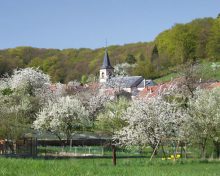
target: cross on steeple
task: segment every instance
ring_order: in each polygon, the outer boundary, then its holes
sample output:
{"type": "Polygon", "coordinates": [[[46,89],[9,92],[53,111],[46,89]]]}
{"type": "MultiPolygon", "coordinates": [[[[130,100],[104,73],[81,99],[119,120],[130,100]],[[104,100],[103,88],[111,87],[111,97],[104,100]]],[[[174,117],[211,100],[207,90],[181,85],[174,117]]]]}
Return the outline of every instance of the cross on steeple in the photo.
{"type": "Polygon", "coordinates": [[[108,47],[107,43],[108,45],[107,41],[108,42],[106,38],[106,48],[107,50],[107,45],[108,47]]]}

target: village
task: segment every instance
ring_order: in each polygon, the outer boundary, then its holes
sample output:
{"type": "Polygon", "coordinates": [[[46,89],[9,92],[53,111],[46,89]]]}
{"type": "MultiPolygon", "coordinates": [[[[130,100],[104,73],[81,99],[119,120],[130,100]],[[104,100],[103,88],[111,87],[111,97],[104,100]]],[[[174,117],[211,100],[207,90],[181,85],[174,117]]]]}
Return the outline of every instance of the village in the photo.
{"type": "MultiPolygon", "coordinates": [[[[152,124],[147,117],[152,118],[150,114],[152,110],[170,114],[167,119],[167,123],[175,123],[180,118],[182,122],[175,125],[181,126],[189,120],[183,117],[190,118],[186,110],[177,106],[187,106],[189,99],[193,100],[197,93],[202,93],[215,94],[219,89],[220,83],[215,81],[207,82],[201,80],[200,75],[194,75],[191,72],[189,77],[184,76],[176,78],[162,84],[156,84],[153,80],[145,79],[141,76],[116,75],[110,61],[107,48],[104,54],[102,65],[100,67],[99,78],[91,82],[83,84],[75,80],[65,84],[58,83],[54,84],[49,82],[49,77],[37,69],[29,68],[21,70],[15,70],[13,77],[6,77],[1,80],[2,100],[10,104],[10,99],[7,100],[7,96],[14,97],[21,91],[27,95],[28,100],[21,98],[21,105],[14,105],[13,109],[8,110],[3,113],[17,113],[24,108],[28,108],[24,111],[29,111],[31,100],[29,96],[37,97],[38,106],[47,105],[37,113],[37,118],[30,127],[27,123],[25,128],[20,128],[18,124],[15,124],[15,128],[11,131],[7,128],[5,139],[1,139],[0,148],[0,154],[16,156],[37,156],[39,151],[38,147],[60,146],[60,151],[56,153],[56,157],[71,156],[92,156],[90,147],[89,152],[81,153],[63,152],[64,147],[70,146],[70,150],[73,146],[100,146],[101,156],[104,156],[104,145],[111,147],[111,145],[134,145],[129,143],[134,140],[135,146],[139,139],[131,135],[124,136],[124,132],[133,127],[126,125],[130,119],[124,119],[126,114],[129,116],[134,113],[140,108],[144,108],[143,113],[138,117],[132,115],[132,118],[137,118],[131,125],[143,125],[137,121],[145,116],[146,125],[152,124]],[[164,111],[163,106],[171,108],[164,111]],[[181,110],[180,115],[175,111],[181,110]],[[115,139],[118,142],[114,144],[115,139]],[[166,100],[167,98],[172,100],[166,100]]],[[[184,149],[185,142],[179,139],[179,127],[172,138],[166,130],[169,135],[158,138],[161,131],[159,133],[147,131],[147,134],[144,132],[134,131],[133,135],[139,134],[146,135],[150,135],[144,141],[143,145],[149,142],[154,152],[159,150],[159,144],[162,145],[162,138],[169,142],[182,143],[182,146],[178,146],[173,156],[179,156],[178,147],[181,147],[181,156],[184,149]],[[156,138],[155,141],[151,141],[152,136],[156,138]]],[[[159,125],[166,122],[161,119],[157,119],[159,114],[154,112],[159,125]]],[[[195,72],[196,67],[192,65],[187,69],[187,73],[191,71],[195,72]]],[[[55,154],[48,152],[43,154],[51,157],[55,154]]],[[[204,151],[202,151],[201,156],[205,157],[204,151]]],[[[20,125],[24,123],[21,120],[20,125]]],[[[174,130],[173,128],[168,130],[174,130]]]]}
{"type": "Polygon", "coordinates": [[[130,1],[120,0],[92,1],[62,0],[32,1],[28,0],[16,1],[9,0],[1,2],[0,11],[1,22],[0,35],[1,40],[0,45],[0,176],[73,176],[217,176],[220,172],[220,21],[219,2],[212,0],[207,1],[193,0],[178,1],[144,0],[130,1]]]}
{"type": "MultiPolygon", "coordinates": [[[[201,75],[196,75],[196,77],[193,77],[193,73],[187,77],[187,75],[180,76],[176,78],[171,78],[170,80],[163,83],[157,83],[151,79],[146,79],[141,76],[132,76],[121,74],[117,75],[114,71],[114,68],[111,63],[107,49],[105,51],[101,67],[100,65],[99,77],[90,82],[83,84],[75,80],[70,82],[66,84],[52,84],[50,88],[53,92],[60,88],[69,93],[75,94],[87,90],[96,91],[107,94],[113,98],[119,92],[126,92],[128,96],[132,99],[142,99],[150,97],[159,95],[173,88],[173,87],[188,86],[189,89],[194,89],[198,88],[211,90],[209,89],[217,88],[220,86],[220,82],[216,80],[206,81],[208,80],[202,80],[201,75]],[[193,84],[191,88],[189,84],[193,84]],[[187,79],[193,79],[191,80],[185,80],[187,79]],[[192,80],[196,78],[198,80],[192,80]]],[[[182,70],[188,72],[193,71],[192,68],[196,73],[196,66],[190,66],[189,70],[182,70]]],[[[123,73],[126,71],[122,70],[120,71],[123,73]]]]}

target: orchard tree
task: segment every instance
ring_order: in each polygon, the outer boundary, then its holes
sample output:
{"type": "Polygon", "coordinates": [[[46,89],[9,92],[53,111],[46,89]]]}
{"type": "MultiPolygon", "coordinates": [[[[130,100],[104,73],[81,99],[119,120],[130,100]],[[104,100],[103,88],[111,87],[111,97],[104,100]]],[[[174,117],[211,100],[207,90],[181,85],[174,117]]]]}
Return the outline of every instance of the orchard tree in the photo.
{"type": "Polygon", "coordinates": [[[22,97],[15,94],[12,95],[10,91],[7,91],[7,95],[5,90],[4,88],[4,93],[0,92],[0,138],[7,139],[17,139],[21,137],[22,135],[26,130],[26,129],[31,126],[28,125],[29,119],[27,116],[29,113],[31,109],[31,105],[28,96],[22,96],[22,97]]]}
{"type": "Polygon", "coordinates": [[[103,131],[101,132],[107,133],[111,135],[112,135],[116,134],[114,133],[120,130],[125,126],[126,126],[126,121],[122,117],[126,110],[129,106],[130,101],[126,98],[122,97],[115,100],[116,101],[109,102],[105,104],[104,111],[99,114],[96,120],[96,127],[97,129],[103,131]]]}
{"type": "Polygon", "coordinates": [[[41,70],[37,69],[29,68],[24,68],[26,69],[22,69],[14,70],[12,75],[9,79],[11,88],[17,90],[24,89],[31,95],[35,95],[37,94],[39,89],[40,89],[46,84],[50,84],[50,79],[48,75],[44,74],[41,70]]]}
{"type": "Polygon", "coordinates": [[[114,74],[117,76],[129,76],[131,72],[132,69],[136,67],[136,64],[122,63],[123,64],[118,64],[114,66],[114,74]]]}
{"type": "Polygon", "coordinates": [[[139,100],[133,101],[131,106],[127,110],[122,118],[129,124],[117,133],[118,134],[114,137],[119,140],[119,144],[127,146],[137,145],[142,146],[150,145],[155,152],[157,147],[163,139],[170,139],[175,138],[181,140],[184,136],[184,129],[182,127],[187,118],[187,114],[184,109],[181,108],[178,103],[165,101],[162,96],[157,97],[153,97],[146,100],[139,100]]]}
{"type": "Polygon", "coordinates": [[[90,97],[90,100],[89,100],[87,105],[87,109],[89,113],[90,118],[93,118],[94,121],[95,119],[100,112],[104,109],[106,103],[107,103],[111,101],[110,96],[107,95],[103,93],[100,93],[96,95],[90,97]]]}
{"type": "MultiPolygon", "coordinates": [[[[22,69],[18,69],[14,70],[12,75],[13,76],[4,78],[7,80],[8,84],[8,89],[17,94],[21,94],[21,96],[26,95],[28,96],[35,101],[42,105],[42,104],[46,103],[49,99],[53,99],[55,95],[58,95],[61,90],[61,85],[60,87],[57,83],[56,85],[57,89],[53,92],[50,90],[51,86],[50,77],[46,74],[45,74],[39,69],[29,68],[26,68],[22,69]]],[[[38,110],[35,105],[35,108],[38,112],[38,110]]]]}
{"type": "Polygon", "coordinates": [[[36,120],[34,121],[33,125],[36,130],[41,130],[39,131],[45,130],[50,132],[57,136],[60,140],[62,140],[62,136],[65,135],[67,141],[71,138],[72,134],[76,132],[76,131],[80,131],[88,127],[91,127],[91,122],[89,118],[89,113],[78,99],[75,98],[70,96],[65,96],[67,97],[60,97],[56,102],[50,101],[48,105],[41,109],[37,116],[36,120]]]}
{"type": "Polygon", "coordinates": [[[195,92],[197,88],[201,82],[204,82],[205,78],[205,72],[203,67],[195,62],[189,62],[179,67],[180,73],[181,80],[180,78],[178,82],[179,89],[181,89],[183,95],[188,98],[193,97],[195,92]]]}
{"type": "Polygon", "coordinates": [[[43,73],[39,70],[30,68],[24,68],[26,69],[14,70],[12,76],[6,76],[0,79],[0,120],[1,128],[0,132],[2,136],[9,139],[13,139],[21,137],[21,135],[27,131],[27,129],[31,127],[31,124],[36,117],[35,113],[37,113],[40,107],[45,103],[48,93],[50,92],[49,87],[50,81],[49,76],[43,73]]]}
{"type": "Polygon", "coordinates": [[[215,147],[216,148],[217,156],[218,158],[220,155],[220,130],[219,132],[220,126],[220,89],[207,90],[203,90],[199,89],[195,92],[195,97],[191,98],[189,103],[190,107],[190,113],[191,117],[188,129],[191,133],[191,137],[194,142],[199,144],[201,148],[201,157],[205,158],[206,154],[206,148],[208,141],[212,140],[215,147]]]}

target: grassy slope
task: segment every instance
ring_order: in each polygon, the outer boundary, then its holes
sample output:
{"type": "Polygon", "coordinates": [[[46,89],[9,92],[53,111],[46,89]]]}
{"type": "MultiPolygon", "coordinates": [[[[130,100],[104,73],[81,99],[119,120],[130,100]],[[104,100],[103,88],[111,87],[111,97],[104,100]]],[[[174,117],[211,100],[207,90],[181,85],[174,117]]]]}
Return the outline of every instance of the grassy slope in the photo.
{"type": "Polygon", "coordinates": [[[86,175],[91,176],[95,175],[99,176],[107,176],[112,175],[117,176],[133,176],[135,175],[140,176],[144,175],[157,176],[178,176],[215,176],[219,175],[220,171],[220,163],[218,162],[209,163],[189,162],[183,164],[179,163],[174,164],[173,162],[163,161],[155,162],[150,162],[145,159],[119,159],[116,167],[112,166],[111,159],[81,159],[59,160],[49,160],[17,159],[8,159],[0,158],[0,175],[3,176],[48,176],[55,175],[64,176],[73,175],[82,176],[86,175]]]}
{"type": "Polygon", "coordinates": [[[164,83],[164,82],[168,82],[177,77],[178,77],[178,74],[176,73],[171,73],[169,74],[154,80],[157,84],[164,83]]]}
{"type": "MultiPolygon", "coordinates": [[[[201,70],[201,73],[205,79],[211,80],[220,81],[220,68],[220,62],[215,62],[215,64],[218,65],[219,65],[219,67],[218,67],[214,70],[211,66],[214,62],[204,62],[203,63],[202,62],[200,66],[201,70]]],[[[180,73],[171,73],[169,74],[154,80],[155,82],[159,84],[162,83],[170,81],[175,78],[180,76],[180,73]]]]}

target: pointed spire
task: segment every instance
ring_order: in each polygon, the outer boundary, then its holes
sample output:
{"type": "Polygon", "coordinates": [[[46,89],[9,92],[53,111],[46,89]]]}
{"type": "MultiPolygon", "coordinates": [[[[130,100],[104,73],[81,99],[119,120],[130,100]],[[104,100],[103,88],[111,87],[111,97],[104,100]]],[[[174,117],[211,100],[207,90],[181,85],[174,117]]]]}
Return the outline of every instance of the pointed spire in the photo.
{"type": "Polygon", "coordinates": [[[101,68],[102,69],[113,69],[113,67],[111,65],[108,54],[107,49],[106,47],[105,54],[103,60],[103,64],[101,68]]]}

